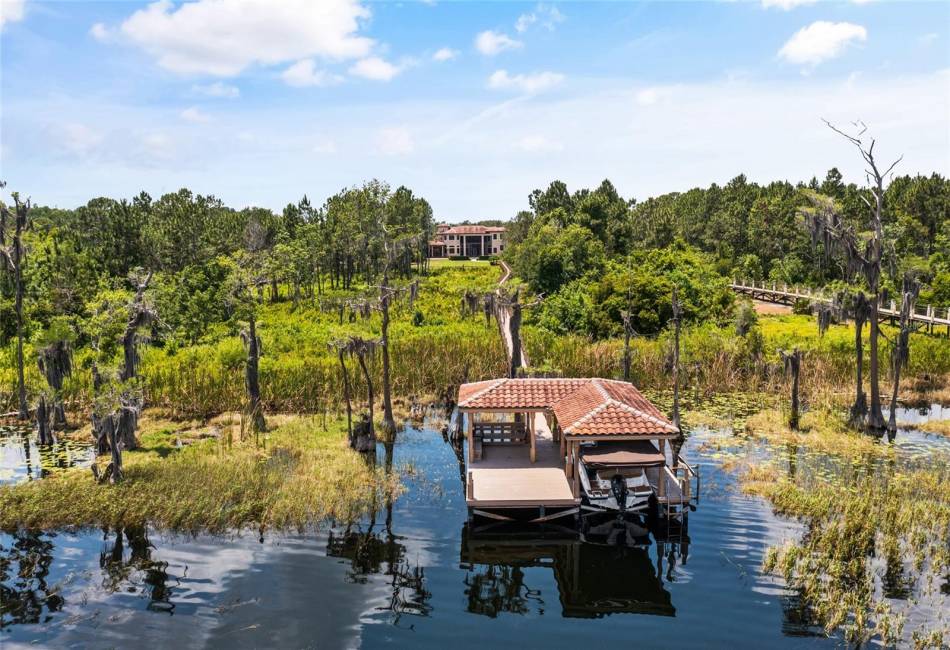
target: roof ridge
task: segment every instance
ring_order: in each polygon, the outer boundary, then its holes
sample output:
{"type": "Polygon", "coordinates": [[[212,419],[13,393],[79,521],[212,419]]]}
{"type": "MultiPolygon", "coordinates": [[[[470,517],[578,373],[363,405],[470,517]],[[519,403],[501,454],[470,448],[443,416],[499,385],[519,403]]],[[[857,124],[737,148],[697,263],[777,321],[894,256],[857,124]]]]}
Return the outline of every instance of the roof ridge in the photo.
{"type": "Polygon", "coordinates": [[[564,432],[568,432],[576,426],[591,418],[607,407],[610,403],[604,402],[597,407],[567,426],[562,428],[564,432]]]}
{"type": "Polygon", "coordinates": [[[633,406],[620,401],[610,396],[600,382],[606,381],[598,378],[593,381],[604,398],[610,403],[614,404],[622,409],[649,420],[666,428],[678,431],[678,429],[670,422],[662,420],[633,406]]]}
{"type": "Polygon", "coordinates": [[[510,379],[508,377],[495,380],[489,380],[490,385],[474,394],[470,396],[463,402],[458,405],[460,407],[482,396],[488,392],[501,385],[502,385],[510,379]]]}

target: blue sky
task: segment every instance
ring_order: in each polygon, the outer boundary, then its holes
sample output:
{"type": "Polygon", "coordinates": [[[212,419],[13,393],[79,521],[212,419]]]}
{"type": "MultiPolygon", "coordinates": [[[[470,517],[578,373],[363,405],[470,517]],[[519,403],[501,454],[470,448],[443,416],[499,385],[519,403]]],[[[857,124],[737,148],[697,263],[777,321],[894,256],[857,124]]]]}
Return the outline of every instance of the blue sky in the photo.
{"type": "Polygon", "coordinates": [[[741,172],[758,181],[807,179],[837,165],[849,180],[863,181],[857,154],[820,123],[822,116],[842,124],[861,118],[878,138],[881,158],[904,156],[899,173],[950,173],[950,3],[802,1],[602,3],[357,2],[353,0],[202,0],[186,3],[0,1],[0,178],[39,203],[72,208],[96,196],[129,197],[143,190],[156,195],[182,187],[216,195],[232,206],[261,205],[276,209],[306,194],[317,203],[344,187],[372,178],[407,185],[430,200],[439,219],[508,218],[527,206],[527,193],[558,177],[575,190],[610,177],[624,196],[638,198],[728,180],[741,172]]]}

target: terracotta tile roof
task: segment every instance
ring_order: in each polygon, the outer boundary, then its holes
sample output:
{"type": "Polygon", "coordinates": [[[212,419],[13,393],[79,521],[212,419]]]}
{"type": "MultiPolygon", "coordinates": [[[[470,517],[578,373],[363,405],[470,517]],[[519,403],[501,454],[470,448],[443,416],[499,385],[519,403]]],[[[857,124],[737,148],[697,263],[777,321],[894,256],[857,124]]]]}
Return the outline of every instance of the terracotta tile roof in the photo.
{"type": "Polygon", "coordinates": [[[463,225],[459,226],[454,226],[447,229],[439,231],[439,234],[486,234],[503,232],[507,229],[503,227],[474,225],[463,225]]]}
{"type": "Polygon", "coordinates": [[[668,435],[678,433],[670,421],[631,384],[625,382],[595,378],[576,379],[499,379],[461,385],[459,391],[459,407],[466,409],[545,409],[553,412],[562,430],[568,435],[588,436],[613,435],[668,435]]]}

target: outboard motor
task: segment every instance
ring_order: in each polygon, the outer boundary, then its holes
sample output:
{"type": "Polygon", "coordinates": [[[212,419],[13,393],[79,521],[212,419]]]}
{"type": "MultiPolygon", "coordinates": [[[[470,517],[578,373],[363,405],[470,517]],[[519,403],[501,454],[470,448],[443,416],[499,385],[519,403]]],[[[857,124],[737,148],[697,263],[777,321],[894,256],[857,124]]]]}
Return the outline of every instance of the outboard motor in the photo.
{"type": "Polygon", "coordinates": [[[625,478],[619,474],[615,474],[611,480],[611,491],[617,503],[621,513],[625,512],[628,490],[625,478]]]}

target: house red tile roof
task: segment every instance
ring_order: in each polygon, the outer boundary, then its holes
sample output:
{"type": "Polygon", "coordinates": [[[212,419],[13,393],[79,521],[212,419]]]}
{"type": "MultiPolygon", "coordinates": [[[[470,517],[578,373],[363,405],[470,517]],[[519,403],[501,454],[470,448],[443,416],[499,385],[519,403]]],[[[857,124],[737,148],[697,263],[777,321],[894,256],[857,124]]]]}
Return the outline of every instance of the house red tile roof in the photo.
{"type": "Polygon", "coordinates": [[[459,388],[459,407],[467,410],[519,409],[552,411],[565,435],[581,436],[624,435],[670,435],[678,433],[676,427],[630,383],[597,378],[561,379],[500,379],[464,384],[459,388]]]}
{"type": "Polygon", "coordinates": [[[482,234],[498,233],[506,231],[505,227],[473,225],[463,225],[459,226],[453,226],[445,230],[440,230],[438,234],[467,234],[469,235],[482,234]]]}

